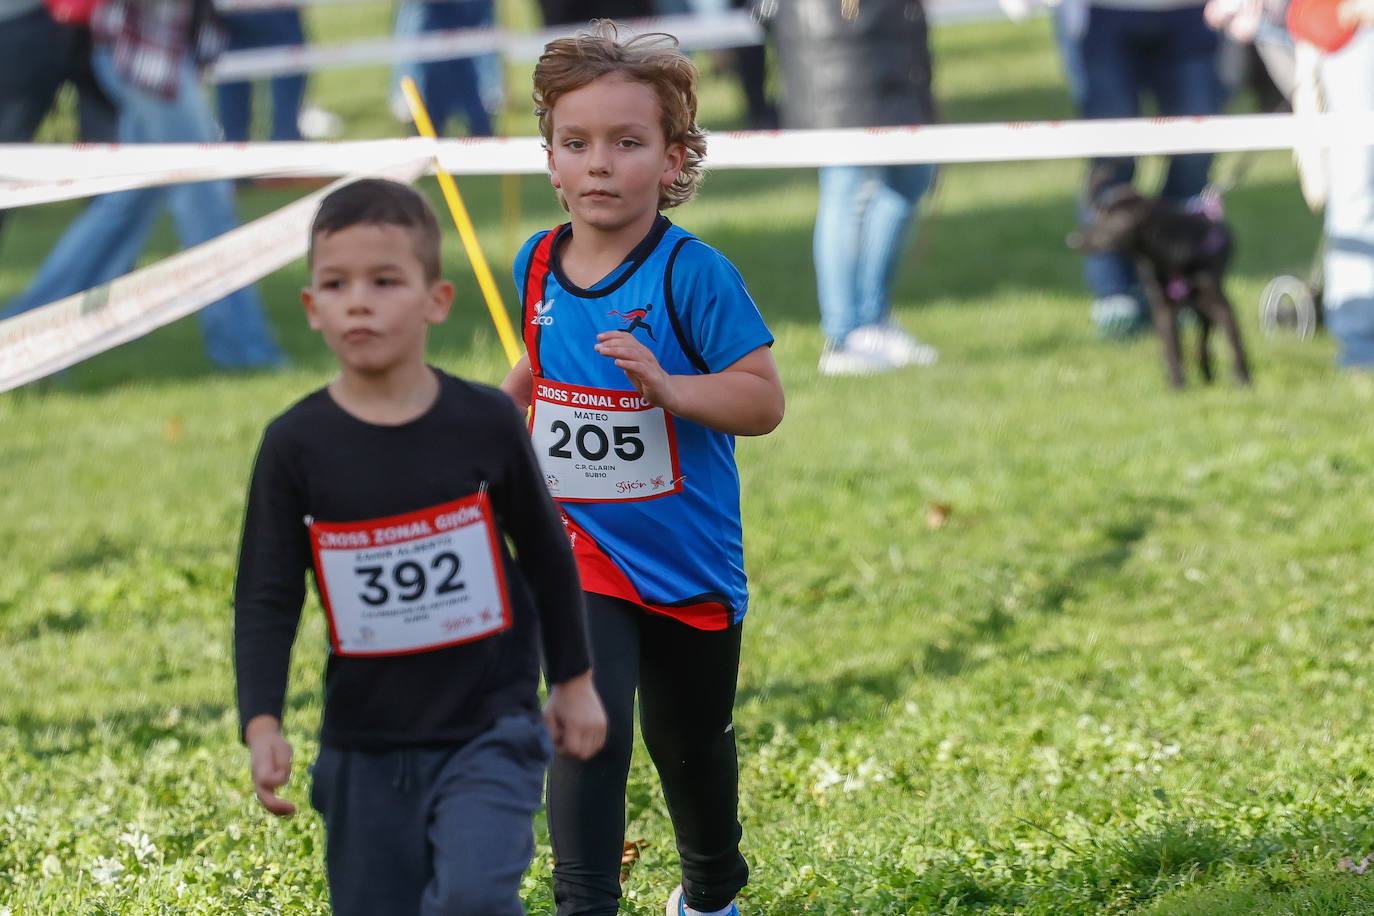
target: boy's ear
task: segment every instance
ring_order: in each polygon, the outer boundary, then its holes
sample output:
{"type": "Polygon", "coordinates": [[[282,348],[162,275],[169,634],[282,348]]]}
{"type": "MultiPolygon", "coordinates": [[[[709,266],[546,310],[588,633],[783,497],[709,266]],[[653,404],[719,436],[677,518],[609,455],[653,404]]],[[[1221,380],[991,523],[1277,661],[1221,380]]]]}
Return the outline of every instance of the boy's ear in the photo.
{"type": "Polygon", "coordinates": [[[301,291],[301,301],[308,320],[308,324],[311,329],[316,331],[320,330],[317,310],[313,299],[313,295],[311,287],[304,287],[301,291]]]}
{"type": "Polygon", "coordinates": [[[671,186],[677,179],[685,164],[687,150],[684,144],[674,143],[668,146],[665,152],[665,168],[661,178],[661,184],[665,187],[671,186]]]}
{"type": "Polygon", "coordinates": [[[546,157],[547,169],[549,173],[552,186],[556,188],[561,188],[561,180],[558,175],[554,160],[553,152],[551,148],[546,148],[546,157]]]}
{"type": "Polygon", "coordinates": [[[449,281],[440,278],[429,285],[429,301],[427,305],[425,316],[427,323],[436,325],[443,322],[447,317],[451,309],[455,290],[454,285],[449,281]]]}

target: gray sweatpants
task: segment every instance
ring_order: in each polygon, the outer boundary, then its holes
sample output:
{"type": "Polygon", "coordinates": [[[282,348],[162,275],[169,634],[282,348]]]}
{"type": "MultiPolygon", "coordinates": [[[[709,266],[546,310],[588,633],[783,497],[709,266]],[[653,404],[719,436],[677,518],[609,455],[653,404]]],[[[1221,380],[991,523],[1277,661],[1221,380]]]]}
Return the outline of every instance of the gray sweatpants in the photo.
{"type": "Polygon", "coordinates": [[[334,916],[523,916],[525,911],[517,892],[534,851],[532,819],[541,801],[544,774],[551,755],[551,742],[542,721],[517,715],[503,719],[459,749],[408,749],[374,752],[323,747],[313,769],[311,803],[323,817],[326,831],[326,862],[334,916]]]}

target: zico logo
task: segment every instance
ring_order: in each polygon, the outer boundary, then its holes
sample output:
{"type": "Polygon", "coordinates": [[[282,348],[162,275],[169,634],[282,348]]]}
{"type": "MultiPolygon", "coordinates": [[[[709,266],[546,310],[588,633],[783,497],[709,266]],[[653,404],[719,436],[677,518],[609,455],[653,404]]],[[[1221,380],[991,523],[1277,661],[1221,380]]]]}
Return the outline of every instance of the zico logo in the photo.
{"type": "Polygon", "coordinates": [[[535,314],[530,320],[530,325],[548,326],[553,324],[554,320],[553,316],[549,314],[554,304],[553,300],[544,301],[542,300],[535,304],[534,308],[535,314]]]}

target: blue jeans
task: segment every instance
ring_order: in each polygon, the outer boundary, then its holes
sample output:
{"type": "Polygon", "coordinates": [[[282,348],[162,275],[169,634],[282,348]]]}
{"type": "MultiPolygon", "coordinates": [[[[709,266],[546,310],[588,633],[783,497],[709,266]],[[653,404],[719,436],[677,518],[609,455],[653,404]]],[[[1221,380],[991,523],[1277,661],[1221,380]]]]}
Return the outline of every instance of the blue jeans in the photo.
{"type": "Polygon", "coordinates": [[[1079,23],[1074,20],[1082,11],[1070,5],[1067,0],[1055,6],[1052,13],[1052,26],[1054,38],[1067,90],[1075,108],[1082,112],[1086,79],[1084,74],[1079,23]]]}
{"type": "MultiPolygon", "coordinates": [[[[239,50],[304,45],[305,39],[299,9],[234,13],[223,17],[228,39],[228,50],[239,50]]],[[[306,77],[302,74],[290,74],[270,79],[272,110],[270,139],[276,141],[297,141],[301,139],[297,124],[306,86],[306,77]]],[[[217,91],[220,118],[225,140],[232,142],[248,141],[251,124],[253,84],[244,80],[219,84],[217,91]]]]}
{"type": "MultiPolygon", "coordinates": [[[[396,13],[393,29],[393,38],[399,40],[411,39],[420,34],[423,24],[425,3],[420,0],[401,0],[396,13]]],[[[403,77],[409,76],[415,83],[422,96],[427,92],[423,79],[423,65],[410,59],[394,61],[392,69],[389,99],[398,96],[402,91],[400,87],[403,77]]]]}
{"type": "MultiPolygon", "coordinates": [[[[0,317],[8,317],[108,282],[131,271],[149,237],[164,201],[169,207],[181,245],[190,248],[237,227],[232,184],[221,180],[137,189],[98,196],[68,228],[40,266],[27,289],[7,305],[0,317]]],[[[92,58],[97,78],[119,111],[118,132],[120,143],[161,142],[207,143],[218,139],[218,129],[189,59],[183,61],[179,91],[174,99],[164,99],[128,83],[115,68],[111,50],[97,47],[92,58]]],[[[198,311],[210,361],[222,367],[238,368],[279,364],[282,360],[255,288],[249,285],[198,311]]]]}
{"type": "MultiPolygon", "coordinates": [[[[1162,115],[1212,115],[1221,110],[1226,94],[1217,71],[1218,35],[1205,24],[1200,6],[1160,11],[1121,10],[1096,6],[1090,7],[1086,28],[1078,43],[1083,75],[1083,113],[1086,118],[1127,118],[1141,115],[1140,95],[1147,90],[1152,94],[1162,115]]],[[[1096,297],[1130,292],[1136,283],[1134,263],[1119,254],[1102,254],[1085,257],[1085,281],[1096,297]]],[[[1212,154],[1190,154],[1171,157],[1160,197],[1181,202],[1200,193],[1207,184],[1212,154]]],[[[1136,170],[1133,158],[1098,160],[1111,166],[1110,185],[1130,183],[1136,170]]],[[[1079,220],[1086,222],[1091,211],[1085,194],[1079,208],[1079,220]]]]}
{"type": "MultiPolygon", "coordinates": [[[[1374,369],[1374,148],[1367,146],[1335,146],[1328,151],[1329,186],[1324,219],[1325,240],[1323,301],[1327,328],[1340,345],[1339,362],[1342,366],[1374,369]]],[[[1328,110],[1334,113],[1374,110],[1374,28],[1362,28],[1344,48],[1323,58],[1320,81],[1328,110]]]]}
{"type": "Polygon", "coordinates": [[[312,770],[311,803],[325,821],[327,869],[333,916],[525,916],[518,892],[534,851],[533,819],[540,804],[552,743],[543,723],[534,716],[506,716],[458,749],[421,748],[369,751],[322,747],[312,770]]]}
{"type": "Polygon", "coordinates": [[[929,164],[864,166],[848,165],[819,168],[819,200],[813,243],[822,332],[838,344],[856,327],[883,322],[891,311],[890,290],[906,237],[920,199],[933,182],[935,167],[929,164]]]}
{"type": "MultiPolygon", "coordinates": [[[[425,102],[437,133],[442,134],[449,119],[460,114],[466,119],[469,136],[491,136],[493,132],[490,115],[483,101],[483,72],[495,60],[499,67],[499,55],[486,54],[482,56],[425,62],[422,67],[423,85],[427,94],[425,102]]],[[[495,20],[492,0],[437,0],[423,3],[422,32],[452,29],[493,26],[495,20]]]]}

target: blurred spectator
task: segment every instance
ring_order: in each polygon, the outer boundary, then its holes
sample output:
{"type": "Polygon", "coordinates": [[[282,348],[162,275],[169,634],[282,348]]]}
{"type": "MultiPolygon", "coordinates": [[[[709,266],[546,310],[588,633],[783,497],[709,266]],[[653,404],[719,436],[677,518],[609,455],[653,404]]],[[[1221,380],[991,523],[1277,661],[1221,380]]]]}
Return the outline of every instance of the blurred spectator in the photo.
{"type": "Polygon", "coordinates": [[[549,26],[569,24],[583,25],[591,20],[600,18],[621,19],[651,17],[654,13],[653,0],[538,0],[545,23],[549,26]]]}
{"type": "MultiPolygon", "coordinates": [[[[54,21],[40,0],[0,0],[0,143],[22,143],[31,141],[63,85],[70,82],[76,89],[80,137],[83,142],[113,142],[116,136],[116,116],[113,104],[100,88],[91,67],[91,42],[89,29],[85,26],[63,25],[54,21]]],[[[0,227],[3,223],[5,211],[0,209],[0,227]]]]}
{"type": "MultiPolygon", "coordinates": [[[[401,88],[402,79],[409,77],[415,84],[422,97],[426,97],[421,63],[411,58],[402,58],[394,61],[392,68],[389,93],[389,107],[395,119],[404,124],[412,123],[409,106],[401,88]]],[[[407,42],[419,35],[422,29],[424,0],[402,0],[398,5],[392,31],[393,39],[399,43],[407,42]]]]}
{"type": "MultiPolygon", "coordinates": [[[[786,128],[843,128],[922,124],[935,119],[926,18],[922,3],[911,0],[769,0],[758,8],[768,19],[784,81],[783,123],[786,128]]],[[[909,228],[921,197],[934,181],[935,168],[928,164],[898,165],[836,165],[819,168],[819,202],[813,245],[824,345],[818,368],[825,375],[866,375],[915,364],[933,364],[939,353],[901,329],[892,319],[890,292],[909,228]]]]}
{"type": "MultiPolygon", "coordinates": [[[[1326,243],[1323,270],[1323,305],[1327,328],[1339,344],[1338,364],[1348,368],[1374,370],[1374,146],[1345,144],[1327,150],[1327,191],[1324,220],[1326,243]]],[[[1337,50],[1322,54],[1320,65],[1320,87],[1327,112],[1354,113],[1374,111],[1374,4],[1360,0],[1348,0],[1340,5],[1338,16],[1345,25],[1359,25],[1352,38],[1337,50]]]]}
{"type": "MultiPolygon", "coordinates": [[[[92,20],[94,74],[118,110],[118,137],[121,143],[160,142],[203,143],[218,141],[220,131],[197,78],[197,70],[211,62],[223,44],[209,0],[106,0],[92,20]]],[[[164,201],[169,207],[181,245],[191,248],[237,226],[232,184],[222,180],[125,191],[97,197],[69,227],[39,268],[28,288],[9,304],[0,317],[7,317],[102,284],[130,271],[146,243],[164,201]]],[[[283,362],[254,287],[249,286],[207,306],[198,313],[211,362],[222,367],[238,368],[276,366],[283,362]]]]}
{"type": "MultiPolygon", "coordinates": [[[[745,98],[748,127],[758,130],[776,129],[778,125],[778,113],[776,105],[768,99],[766,89],[767,64],[765,46],[759,45],[736,47],[722,52],[717,58],[737,77],[745,98]]],[[[752,0],[655,0],[655,13],[660,16],[691,14],[702,16],[719,16],[733,9],[749,8],[752,0]]]]}
{"type": "MultiPolygon", "coordinates": [[[[1081,85],[1069,84],[1079,94],[1084,118],[1127,118],[1141,115],[1141,96],[1148,89],[1162,115],[1215,115],[1224,104],[1225,92],[1217,68],[1219,37],[1204,21],[1203,5],[1195,0],[1109,0],[1088,4],[1086,0],[1065,0],[1060,15],[1066,71],[1081,79],[1081,85]]],[[[1104,336],[1129,336],[1150,326],[1132,261],[1119,254],[1094,254],[1085,259],[1085,280],[1095,299],[1090,314],[1104,336]]],[[[1199,195],[1207,184],[1212,154],[1190,154],[1171,157],[1159,197],[1181,203],[1199,195]]],[[[1132,183],[1136,166],[1133,158],[1095,160],[1110,169],[1106,187],[1132,183]]],[[[1079,205],[1079,220],[1088,221],[1092,206],[1086,188],[1079,205]]]]}
{"type": "MultiPolygon", "coordinates": [[[[731,68],[738,79],[745,98],[748,124],[752,130],[771,130],[779,127],[779,114],[776,104],[769,99],[767,93],[767,58],[765,45],[761,44],[734,48],[727,52],[731,68]]],[[[723,4],[718,0],[691,0],[697,7],[698,12],[719,13],[723,4]]],[[[750,7],[751,0],[730,0],[730,8],[741,9],[750,7]]]]}
{"type": "MultiPolygon", "coordinates": [[[[305,39],[299,8],[229,13],[222,17],[227,39],[227,49],[232,51],[304,45],[305,39]]],[[[306,75],[299,73],[278,76],[270,79],[271,112],[270,139],[276,141],[300,141],[299,119],[306,87],[306,75]]],[[[254,83],[246,81],[220,82],[217,91],[220,119],[225,140],[232,142],[244,142],[249,139],[252,117],[254,83]]]]}
{"type": "MultiPolygon", "coordinates": [[[[500,57],[495,52],[472,57],[427,61],[420,65],[420,79],[416,82],[436,131],[442,136],[449,119],[460,116],[464,119],[469,136],[484,137],[493,135],[492,115],[500,110],[503,98],[500,57]]],[[[422,33],[455,29],[494,27],[495,17],[492,0],[432,0],[421,4],[419,29],[422,33]]]]}

